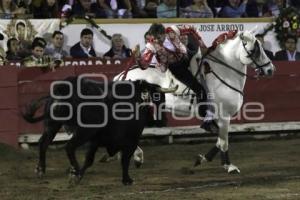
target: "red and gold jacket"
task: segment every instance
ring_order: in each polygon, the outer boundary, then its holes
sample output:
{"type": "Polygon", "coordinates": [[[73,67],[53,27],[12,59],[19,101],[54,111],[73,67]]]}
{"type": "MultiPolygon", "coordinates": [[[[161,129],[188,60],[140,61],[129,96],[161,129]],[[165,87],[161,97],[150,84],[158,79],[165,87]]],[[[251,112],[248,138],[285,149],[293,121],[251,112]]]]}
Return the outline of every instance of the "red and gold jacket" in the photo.
{"type": "Polygon", "coordinates": [[[151,63],[154,56],[157,61],[156,65],[163,73],[168,67],[168,65],[179,61],[182,57],[187,55],[187,50],[184,44],[180,40],[180,36],[183,35],[190,34],[198,41],[200,48],[206,48],[206,47],[201,37],[199,32],[197,31],[195,27],[186,25],[175,25],[166,28],[166,37],[163,43],[160,42],[154,39],[151,39],[147,42],[145,50],[138,62],[142,69],[146,69],[151,63]]]}

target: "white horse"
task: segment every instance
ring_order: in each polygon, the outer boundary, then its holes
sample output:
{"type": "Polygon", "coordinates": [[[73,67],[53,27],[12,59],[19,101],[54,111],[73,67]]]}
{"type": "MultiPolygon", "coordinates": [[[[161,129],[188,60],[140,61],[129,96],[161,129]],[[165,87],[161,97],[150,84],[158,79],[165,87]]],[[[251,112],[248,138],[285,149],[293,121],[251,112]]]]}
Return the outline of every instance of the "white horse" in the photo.
{"type": "MultiPolygon", "coordinates": [[[[230,162],[228,152],[228,131],[231,117],[239,111],[243,103],[243,90],[247,76],[247,66],[251,66],[258,71],[260,75],[272,76],[275,68],[270,60],[265,54],[261,44],[250,31],[238,32],[234,38],[226,40],[206,55],[204,60],[210,67],[210,71],[205,70],[206,67],[198,67],[202,57],[200,53],[196,54],[191,61],[191,71],[195,74],[200,68],[199,77],[203,83],[204,80],[210,96],[214,98],[209,101],[213,105],[217,105],[214,110],[219,128],[218,138],[216,144],[207,154],[203,155],[199,154],[194,165],[196,166],[207,161],[211,161],[219,151],[221,151],[222,165],[228,173],[237,172],[239,174],[240,170],[230,162]]],[[[154,68],[149,68],[145,70],[136,68],[128,71],[126,79],[129,80],[143,79],[150,83],[157,84],[163,87],[168,87],[173,84],[180,86],[175,94],[166,94],[166,107],[177,113],[184,114],[190,114],[192,111],[197,116],[197,104],[191,104],[191,99],[181,95],[187,91],[185,86],[172,75],[170,71],[163,73],[158,69],[154,68]]],[[[134,157],[136,162],[142,161],[141,153],[141,149],[138,149],[134,157]]],[[[124,74],[122,73],[114,77],[114,81],[120,79],[124,74]]]]}

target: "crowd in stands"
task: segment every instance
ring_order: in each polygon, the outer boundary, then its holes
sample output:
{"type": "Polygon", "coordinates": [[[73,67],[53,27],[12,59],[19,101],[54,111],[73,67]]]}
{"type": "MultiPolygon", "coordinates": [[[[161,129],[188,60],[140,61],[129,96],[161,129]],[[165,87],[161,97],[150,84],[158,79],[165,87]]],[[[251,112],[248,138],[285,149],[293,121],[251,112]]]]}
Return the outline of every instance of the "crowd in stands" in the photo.
{"type": "MultiPolygon", "coordinates": [[[[224,1],[216,0],[116,0],[16,0],[0,0],[0,18],[7,19],[29,15],[34,18],[57,18],[66,17],[71,15],[79,18],[87,15],[98,18],[115,18],[150,17],[167,18],[178,17],[201,18],[224,17],[245,17],[278,16],[281,7],[294,6],[300,9],[300,1],[292,0],[226,0],[224,1]]],[[[8,38],[6,52],[0,52],[6,61],[18,61],[22,62],[24,66],[42,66],[46,63],[58,61],[68,57],[71,58],[81,58],[100,57],[96,53],[93,47],[93,30],[86,28],[81,31],[79,42],[75,44],[67,51],[64,47],[64,34],[59,31],[53,32],[51,41],[47,41],[43,38],[38,37],[29,41],[24,38],[25,23],[20,22],[16,25],[17,37],[8,38]]],[[[287,60],[291,61],[300,60],[300,53],[296,51],[297,38],[287,36],[285,41],[283,50],[275,53],[264,50],[271,60],[287,60]]],[[[118,33],[112,35],[111,44],[111,48],[104,54],[102,58],[107,59],[121,59],[130,57],[132,53],[131,49],[127,48],[124,43],[123,36],[118,33]]],[[[182,36],[182,43],[188,46],[188,37],[182,36]]],[[[257,35],[257,38],[263,43],[263,35],[257,35]]],[[[149,35],[145,33],[145,42],[149,35]]]]}
{"type": "MultiPolygon", "coordinates": [[[[0,51],[0,55],[5,55],[4,58],[6,61],[21,62],[24,67],[46,67],[59,65],[62,60],[66,58],[73,58],[80,59],[91,58],[116,59],[121,60],[132,56],[132,49],[125,47],[123,36],[118,33],[112,35],[111,44],[111,48],[101,56],[96,53],[93,46],[94,33],[90,28],[86,28],[81,31],[79,41],[70,48],[70,52],[64,49],[64,34],[60,31],[54,31],[52,35],[51,40],[47,42],[44,38],[38,37],[34,38],[29,47],[27,46],[29,41],[23,41],[24,45],[16,38],[10,38],[7,42],[7,49],[6,53],[0,51]]],[[[296,50],[297,38],[292,36],[287,36],[284,45],[283,49],[273,54],[273,52],[266,50],[264,51],[271,60],[278,60],[293,61],[300,60],[300,52],[296,50]]],[[[180,38],[181,42],[189,49],[198,49],[196,48],[190,48],[191,43],[188,35],[182,35],[180,38]]],[[[259,41],[264,45],[264,35],[258,34],[256,36],[259,41]]],[[[150,35],[146,32],[144,35],[145,43],[147,42],[150,35]]],[[[144,53],[142,49],[141,54],[144,53]]]]}
{"type": "Polygon", "coordinates": [[[300,0],[0,0],[0,18],[4,19],[8,19],[16,17],[43,18],[56,18],[72,16],[78,18],[83,17],[86,15],[97,18],[173,18],[177,17],[192,18],[204,18],[221,17],[225,18],[248,17],[263,17],[278,16],[281,8],[289,6],[300,8],[300,0]]]}
{"type": "MultiPolygon", "coordinates": [[[[103,56],[97,55],[95,50],[93,46],[94,34],[92,30],[88,28],[86,28],[81,31],[79,41],[70,48],[70,52],[64,49],[64,34],[60,31],[54,31],[51,38],[51,41],[47,42],[44,38],[40,37],[34,38],[32,42],[28,46],[22,45],[21,41],[14,37],[7,40],[7,52],[0,52],[1,57],[5,57],[1,59],[3,60],[16,62],[21,62],[22,66],[31,67],[44,67],[49,66],[49,64],[57,65],[61,61],[66,58],[75,58],[82,59],[95,57],[107,59],[122,59],[126,58],[131,57],[132,53],[131,49],[126,47],[124,43],[123,36],[118,33],[112,35],[111,43],[111,47],[103,56]]],[[[24,43],[31,41],[23,41],[24,43]]]]}

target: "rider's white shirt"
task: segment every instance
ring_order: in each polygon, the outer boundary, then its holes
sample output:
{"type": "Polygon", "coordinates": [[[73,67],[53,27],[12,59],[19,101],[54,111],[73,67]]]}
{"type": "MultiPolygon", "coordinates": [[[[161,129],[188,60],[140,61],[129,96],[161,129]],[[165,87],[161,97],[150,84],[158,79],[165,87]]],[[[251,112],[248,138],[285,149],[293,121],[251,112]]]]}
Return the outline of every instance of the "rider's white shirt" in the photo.
{"type": "MultiPolygon", "coordinates": [[[[169,38],[167,37],[166,37],[163,43],[163,46],[169,50],[169,51],[176,52],[176,48],[169,38]]],[[[183,51],[183,52],[187,52],[186,47],[183,45],[181,45],[181,47],[183,51]]]]}

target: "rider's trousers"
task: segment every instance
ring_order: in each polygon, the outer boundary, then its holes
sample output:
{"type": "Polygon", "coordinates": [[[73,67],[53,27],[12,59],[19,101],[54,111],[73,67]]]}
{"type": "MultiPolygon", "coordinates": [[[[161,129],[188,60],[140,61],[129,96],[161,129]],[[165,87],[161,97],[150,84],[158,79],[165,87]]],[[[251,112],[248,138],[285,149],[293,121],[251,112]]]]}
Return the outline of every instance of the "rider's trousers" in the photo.
{"type": "MultiPolygon", "coordinates": [[[[169,69],[171,72],[176,78],[195,92],[197,97],[197,102],[207,102],[207,96],[206,92],[204,88],[196,78],[188,69],[190,63],[190,59],[187,57],[183,57],[181,60],[175,63],[169,64],[169,69]]],[[[206,115],[207,105],[201,105],[203,106],[199,106],[199,112],[200,116],[204,116],[206,115]]]]}

